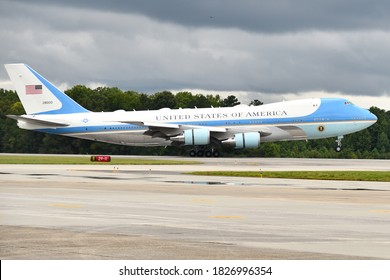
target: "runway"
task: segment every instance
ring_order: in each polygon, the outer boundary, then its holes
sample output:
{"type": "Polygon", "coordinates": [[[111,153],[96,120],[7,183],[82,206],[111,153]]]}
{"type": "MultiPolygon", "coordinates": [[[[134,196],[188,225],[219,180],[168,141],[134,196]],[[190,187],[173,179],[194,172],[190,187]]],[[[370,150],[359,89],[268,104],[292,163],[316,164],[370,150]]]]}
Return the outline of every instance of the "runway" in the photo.
{"type": "Polygon", "coordinates": [[[235,158],[200,158],[202,164],[196,165],[122,166],[98,165],[0,165],[0,249],[0,259],[390,259],[390,184],[379,182],[360,182],[195,176],[182,174],[187,171],[208,170],[246,170],[251,171],[284,170],[373,170],[390,171],[389,161],[371,160],[235,158]]]}

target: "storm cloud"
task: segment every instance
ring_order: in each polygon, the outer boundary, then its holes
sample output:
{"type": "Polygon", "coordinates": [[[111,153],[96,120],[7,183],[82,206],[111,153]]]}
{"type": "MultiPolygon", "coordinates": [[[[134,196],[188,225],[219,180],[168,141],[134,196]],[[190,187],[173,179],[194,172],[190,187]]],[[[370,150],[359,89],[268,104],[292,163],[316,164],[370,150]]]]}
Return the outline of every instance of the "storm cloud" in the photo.
{"type": "MultiPolygon", "coordinates": [[[[221,1],[181,1],[177,0],[157,1],[50,1],[46,0],[28,1],[8,1],[0,0],[0,61],[4,63],[25,62],[55,83],[70,86],[77,84],[117,86],[125,90],[131,89],[146,92],[166,90],[196,89],[214,92],[240,93],[248,100],[261,99],[266,102],[279,100],[287,96],[302,97],[313,95],[344,95],[379,102],[376,106],[390,109],[390,66],[390,21],[386,18],[390,11],[390,3],[383,1],[324,1],[303,0],[297,1],[221,1]]],[[[0,81],[8,80],[5,70],[0,69],[0,81]]]]}

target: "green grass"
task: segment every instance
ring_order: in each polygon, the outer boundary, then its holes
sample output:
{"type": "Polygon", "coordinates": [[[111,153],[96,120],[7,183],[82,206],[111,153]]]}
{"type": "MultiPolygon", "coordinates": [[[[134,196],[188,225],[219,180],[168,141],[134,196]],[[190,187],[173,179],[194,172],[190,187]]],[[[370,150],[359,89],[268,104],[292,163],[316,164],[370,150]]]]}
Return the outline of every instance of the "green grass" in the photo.
{"type": "Polygon", "coordinates": [[[251,171],[246,172],[244,171],[202,171],[198,172],[192,172],[187,174],[197,175],[220,176],[252,177],[267,178],[275,178],[298,179],[327,180],[335,180],[358,181],[373,181],[390,182],[390,171],[283,171],[271,172],[265,171],[261,172],[251,171]]]}
{"type": "Polygon", "coordinates": [[[79,164],[102,165],[175,165],[196,164],[200,163],[195,161],[177,160],[167,160],[151,159],[131,158],[127,158],[111,156],[111,162],[90,162],[90,156],[68,156],[64,155],[58,156],[31,155],[30,155],[0,155],[0,164],[79,164]]]}

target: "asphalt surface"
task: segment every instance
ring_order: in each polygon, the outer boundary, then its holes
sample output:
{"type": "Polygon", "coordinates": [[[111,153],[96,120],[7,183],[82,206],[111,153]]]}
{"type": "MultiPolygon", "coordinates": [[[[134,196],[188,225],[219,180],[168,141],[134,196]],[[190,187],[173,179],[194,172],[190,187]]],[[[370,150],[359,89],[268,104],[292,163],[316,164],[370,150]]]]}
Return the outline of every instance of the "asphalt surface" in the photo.
{"type": "Polygon", "coordinates": [[[182,172],[202,170],[244,170],[253,171],[282,170],[373,170],[390,171],[390,161],[372,160],[289,159],[266,159],[203,158],[200,165],[151,166],[33,165],[0,165],[0,259],[390,259],[390,184],[381,182],[328,181],[254,178],[213,177],[186,175],[182,172]]]}

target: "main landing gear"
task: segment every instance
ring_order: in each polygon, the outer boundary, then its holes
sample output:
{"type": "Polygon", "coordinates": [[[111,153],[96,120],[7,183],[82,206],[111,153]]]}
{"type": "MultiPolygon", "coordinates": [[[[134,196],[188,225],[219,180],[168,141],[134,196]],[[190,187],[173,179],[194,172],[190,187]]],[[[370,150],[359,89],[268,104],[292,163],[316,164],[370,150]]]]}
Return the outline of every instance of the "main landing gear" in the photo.
{"type": "Polygon", "coordinates": [[[342,148],[341,149],[342,145],[341,140],[342,140],[344,136],[338,136],[336,141],[337,145],[335,149],[337,153],[338,152],[341,152],[342,148]]]}
{"type": "Polygon", "coordinates": [[[213,148],[210,149],[201,147],[197,147],[197,148],[191,150],[189,154],[191,158],[192,157],[204,157],[202,156],[209,157],[219,157],[220,155],[219,151],[213,148]]]}

